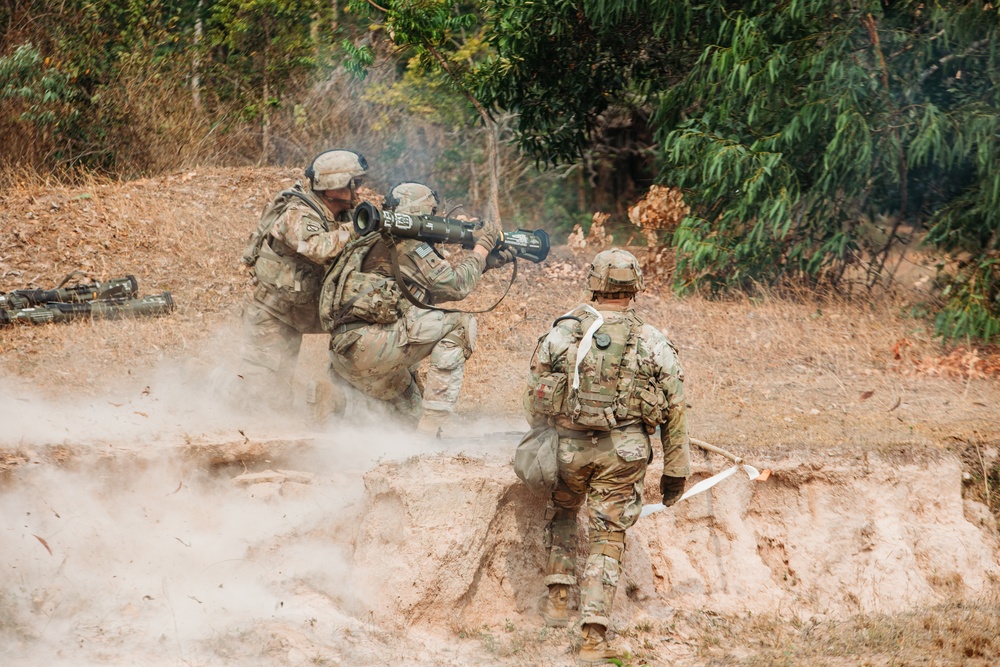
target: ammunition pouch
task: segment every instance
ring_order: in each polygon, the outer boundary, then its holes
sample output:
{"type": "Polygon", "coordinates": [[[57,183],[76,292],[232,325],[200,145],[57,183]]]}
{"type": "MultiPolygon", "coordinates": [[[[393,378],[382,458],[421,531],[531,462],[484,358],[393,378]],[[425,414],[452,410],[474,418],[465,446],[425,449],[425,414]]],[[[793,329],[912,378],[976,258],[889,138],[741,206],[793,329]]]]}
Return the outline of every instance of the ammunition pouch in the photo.
{"type": "Polygon", "coordinates": [[[668,408],[667,399],[663,392],[654,387],[641,389],[633,394],[629,412],[635,412],[645,424],[655,427],[665,422],[667,418],[668,408]]]}
{"type": "Polygon", "coordinates": [[[541,376],[532,391],[532,412],[537,414],[554,415],[562,414],[567,392],[567,375],[563,373],[551,373],[541,376]]]}
{"type": "Polygon", "coordinates": [[[627,409],[621,410],[622,405],[617,402],[617,393],[607,393],[596,391],[576,391],[575,396],[576,400],[569,415],[573,420],[575,424],[592,428],[605,429],[611,429],[618,426],[619,419],[623,420],[628,416],[627,409]]]}
{"type": "Polygon", "coordinates": [[[377,274],[354,271],[350,273],[344,280],[342,296],[343,302],[341,316],[344,321],[359,320],[370,323],[390,324],[398,320],[401,314],[400,303],[401,293],[397,283],[393,280],[377,274]]]}

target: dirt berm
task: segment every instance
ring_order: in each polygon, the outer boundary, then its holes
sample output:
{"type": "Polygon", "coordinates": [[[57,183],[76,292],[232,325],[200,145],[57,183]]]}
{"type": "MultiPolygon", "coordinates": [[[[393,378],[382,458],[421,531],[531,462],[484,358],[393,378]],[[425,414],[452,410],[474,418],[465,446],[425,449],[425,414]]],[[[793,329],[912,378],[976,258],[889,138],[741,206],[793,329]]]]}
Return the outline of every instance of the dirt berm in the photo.
{"type": "MultiPolygon", "coordinates": [[[[669,617],[670,610],[712,610],[718,612],[793,613],[803,618],[842,617],[859,611],[891,612],[979,594],[993,586],[1000,576],[995,523],[982,504],[962,500],[960,462],[950,457],[901,464],[853,457],[824,465],[788,458],[767,462],[774,472],[763,484],[736,476],[666,512],[642,519],[629,533],[624,582],[613,614],[617,627],[628,627],[644,616],[669,617]]],[[[544,554],[541,544],[544,500],[532,496],[517,482],[508,464],[459,456],[423,458],[381,465],[365,475],[366,501],[353,553],[360,580],[370,586],[369,600],[377,620],[389,624],[469,627],[496,624],[522,613],[529,622],[540,591],[544,554]]],[[[655,475],[648,476],[646,498],[656,498],[655,475]]],[[[712,472],[702,466],[696,477],[712,472]]]]}
{"type": "MultiPolygon", "coordinates": [[[[510,469],[510,434],[443,443],[380,428],[276,439],[245,437],[231,441],[190,438],[150,450],[105,440],[65,449],[41,443],[16,449],[22,458],[2,482],[4,570],[0,609],[4,664],[193,665],[410,664],[573,664],[571,633],[545,630],[533,609],[542,590],[544,501],[523,488],[510,469]]],[[[629,533],[624,572],[612,620],[640,664],[707,665],[692,615],[779,615],[807,624],[841,621],[860,613],[892,613],[981,598],[1000,581],[1000,552],[995,521],[983,504],[962,498],[962,466],[952,455],[903,460],[843,454],[818,464],[795,456],[748,452],[754,463],[774,471],[765,483],[734,475],[707,492],[641,521],[629,533]]],[[[696,480],[722,470],[725,462],[696,457],[696,480]]],[[[656,475],[647,476],[646,498],[655,499],[656,475]]]]}

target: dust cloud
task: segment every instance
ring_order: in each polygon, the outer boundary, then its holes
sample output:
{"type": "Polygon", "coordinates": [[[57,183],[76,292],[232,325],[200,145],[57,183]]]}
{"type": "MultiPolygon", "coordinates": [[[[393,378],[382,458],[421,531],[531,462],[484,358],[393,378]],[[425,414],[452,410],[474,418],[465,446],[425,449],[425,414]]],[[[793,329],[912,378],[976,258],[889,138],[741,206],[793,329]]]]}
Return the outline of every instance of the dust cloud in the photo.
{"type": "Polygon", "coordinates": [[[353,394],[349,401],[352,427],[337,419],[320,428],[308,426],[302,415],[281,415],[262,408],[247,411],[226,404],[211,381],[192,380],[180,364],[166,364],[137,391],[131,388],[88,397],[66,396],[54,400],[8,377],[0,385],[0,412],[7,417],[0,445],[25,459],[0,485],[0,550],[3,554],[0,594],[0,664],[9,665],[210,664],[240,654],[242,664],[267,663],[268,646],[241,646],[261,641],[253,629],[272,621],[309,629],[322,625],[326,632],[364,632],[365,599],[352,580],[351,551],[364,494],[363,474],[379,463],[449,449],[447,444],[415,435],[353,394]],[[301,446],[276,457],[210,466],[198,448],[273,437],[298,438],[301,446]],[[239,481],[263,469],[277,471],[264,481],[239,481]]]}

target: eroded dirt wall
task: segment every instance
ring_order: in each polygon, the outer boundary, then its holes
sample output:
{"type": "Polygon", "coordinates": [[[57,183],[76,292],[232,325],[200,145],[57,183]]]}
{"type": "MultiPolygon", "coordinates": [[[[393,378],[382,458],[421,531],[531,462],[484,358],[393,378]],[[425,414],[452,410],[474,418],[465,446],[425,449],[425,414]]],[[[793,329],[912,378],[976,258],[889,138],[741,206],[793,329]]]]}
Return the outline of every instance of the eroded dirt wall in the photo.
{"type": "MultiPolygon", "coordinates": [[[[807,618],[841,617],[857,612],[890,612],[982,595],[1000,582],[1000,549],[994,520],[982,504],[962,500],[962,469],[957,459],[946,456],[903,465],[880,459],[851,458],[820,463],[791,459],[774,462],[771,479],[760,484],[737,475],[676,507],[644,519],[629,531],[623,581],[616,601],[615,620],[624,626],[640,615],[654,615],[669,608],[713,611],[794,614],[807,618]]],[[[531,614],[542,591],[544,500],[527,494],[506,464],[462,457],[420,459],[380,466],[365,475],[367,501],[353,557],[360,577],[370,583],[372,611],[384,623],[407,625],[415,622],[457,628],[500,622],[517,614],[531,614]]],[[[646,496],[655,499],[655,478],[649,475],[646,496]]],[[[700,476],[720,471],[705,468],[700,476]]]]}

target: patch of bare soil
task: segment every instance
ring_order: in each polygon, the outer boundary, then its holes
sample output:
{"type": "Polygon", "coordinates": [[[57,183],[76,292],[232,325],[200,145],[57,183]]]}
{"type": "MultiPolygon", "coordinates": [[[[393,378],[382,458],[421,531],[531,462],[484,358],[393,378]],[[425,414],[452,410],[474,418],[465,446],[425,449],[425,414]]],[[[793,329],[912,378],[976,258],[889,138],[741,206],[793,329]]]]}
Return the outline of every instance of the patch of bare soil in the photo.
{"type": "MultiPolygon", "coordinates": [[[[237,257],[271,194],[298,178],[297,169],[195,170],[127,183],[0,193],[0,290],[53,286],[75,268],[99,280],[134,274],[144,295],[169,289],[179,307],[169,317],[0,329],[0,526],[0,664],[25,665],[573,664],[573,631],[545,629],[533,609],[542,587],[544,503],[517,484],[509,465],[521,418],[520,397],[533,345],[554,318],[576,306],[597,236],[580,248],[558,247],[541,266],[521,262],[512,292],[494,311],[479,316],[479,337],[459,407],[475,437],[453,441],[419,440],[355,397],[347,418],[311,428],[301,413],[229,406],[220,401],[210,377],[190,369],[227,369],[238,353],[240,305],[248,287],[237,257]]],[[[637,303],[646,318],[672,337],[684,362],[691,432],[774,471],[767,483],[737,475],[671,510],[643,519],[631,533],[613,620],[636,665],[901,664],[932,653],[944,664],[994,665],[1000,658],[995,621],[1000,555],[994,514],[1000,481],[995,355],[989,350],[941,350],[923,321],[907,318],[905,304],[748,298],[718,301],[670,296],[659,255],[636,249],[653,279],[637,303]]],[[[297,371],[302,381],[324,375],[325,340],[309,336],[297,371]]],[[[487,274],[468,306],[487,307],[502,293],[510,268],[487,274]]],[[[695,453],[696,479],[721,471],[725,462],[695,453]]],[[[647,479],[647,501],[656,501],[657,461],[647,479]]]]}

